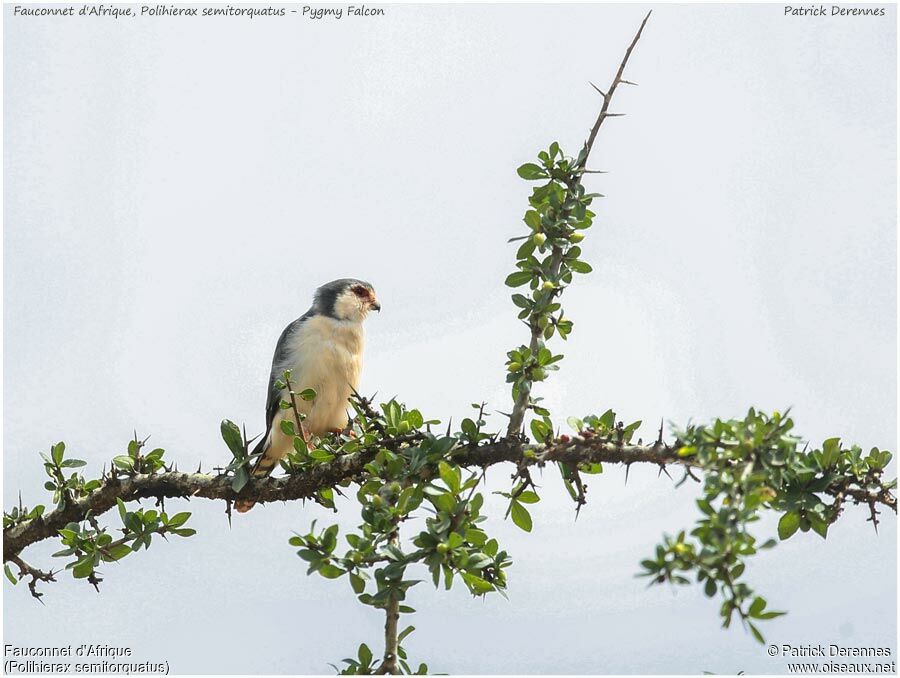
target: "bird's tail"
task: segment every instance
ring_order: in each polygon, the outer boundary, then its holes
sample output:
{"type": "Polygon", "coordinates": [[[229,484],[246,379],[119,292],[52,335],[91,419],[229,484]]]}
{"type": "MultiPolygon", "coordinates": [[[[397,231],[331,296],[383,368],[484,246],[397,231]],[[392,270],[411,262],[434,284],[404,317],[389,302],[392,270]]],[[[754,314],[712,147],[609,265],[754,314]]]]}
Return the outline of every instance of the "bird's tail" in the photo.
{"type": "MultiPolygon", "coordinates": [[[[251,477],[256,478],[265,477],[271,474],[280,461],[275,457],[267,456],[268,446],[265,446],[268,436],[265,436],[258,444],[253,453],[264,451],[257,459],[255,464],[251,472],[251,477]]],[[[249,499],[237,499],[234,504],[235,510],[239,513],[244,513],[250,510],[257,502],[249,499]]]]}

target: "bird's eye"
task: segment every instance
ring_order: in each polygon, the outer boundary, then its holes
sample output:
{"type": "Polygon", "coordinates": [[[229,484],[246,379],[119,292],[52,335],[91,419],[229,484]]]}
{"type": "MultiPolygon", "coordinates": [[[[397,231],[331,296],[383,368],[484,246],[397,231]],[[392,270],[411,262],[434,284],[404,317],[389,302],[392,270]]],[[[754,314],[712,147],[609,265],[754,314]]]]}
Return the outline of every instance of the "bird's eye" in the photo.
{"type": "Polygon", "coordinates": [[[365,287],[360,285],[357,285],[351,288],[353,293],[360,297],[368,297],[368,291],[365,287]]]}

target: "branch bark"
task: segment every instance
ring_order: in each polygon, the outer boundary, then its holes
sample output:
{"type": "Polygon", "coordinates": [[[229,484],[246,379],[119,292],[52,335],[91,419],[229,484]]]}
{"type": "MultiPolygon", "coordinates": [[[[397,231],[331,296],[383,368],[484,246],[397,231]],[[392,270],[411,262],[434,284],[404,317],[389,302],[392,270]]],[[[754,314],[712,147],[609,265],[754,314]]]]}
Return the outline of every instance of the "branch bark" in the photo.
{"type": "MultiPolygon", "coordinates": [[[[398,594],[395,589],[390,592],[385,610],[385,647],[382,664],[376,674],[383,675],[400,675],[400,671],[398,654],[399,648],[398,628],[400,603],[398,594]]],[[[396,546],[399,542],[399,536],[396,531],[391,535],[390,542],[396,546]]]]}
{"type": "MultiPolygon", "coordinates": [[[[13,560],[29,545],[53,537],[70,522],[81,522],[89,513],[96,517],[115,507],[117,498],[129,503],[144,498],[198,498],[233,501],[239,497],[261,503],[312,498],[319,491],[357,478],[364,473],[364,467],[376,454],[376,449],[368,448],[316,466],[303,474],[253,479],[243,489],[239,495],[231,488],[232,476],[195,473],[169,472],[123,478],[107,478],[98,489],[86,497],[69,503],[62,510],[54,510],[38,518],[4,530],[4,562],[13,560]]],[[[461,447],[451,453],[454,462],[466,467],[487,467],[500,463],[510,462],[524,467],[541,466],[549,462],[564,462],[576,464],[584,462],[618,463],[622,464],[645,463],[663,468],[673,464],[687,468],[696,467],[689,457],[678,457],[677,448],[658,441],[651,444],[625,444],[603,438],[591,436],[554,441],[546,445],[529,444],[517,439],[502,438],[476,446],[461,447]]],[[[844,484],[827,489],[827,494],[868,504],[880,504],[897,512],[896,496],[886,490],[874,495],[864,488],[844,484]]],[[[397,441],[386,441],[386,445],[392,445],[397,441]]]]}

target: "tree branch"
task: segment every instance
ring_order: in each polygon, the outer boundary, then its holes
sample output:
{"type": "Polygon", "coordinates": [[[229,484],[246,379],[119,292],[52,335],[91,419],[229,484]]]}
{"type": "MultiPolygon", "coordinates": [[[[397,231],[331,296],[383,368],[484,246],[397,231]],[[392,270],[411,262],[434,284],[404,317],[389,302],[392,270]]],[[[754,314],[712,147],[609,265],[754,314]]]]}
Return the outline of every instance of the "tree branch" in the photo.
{"type": "Polygon", "coordinates": [[[584,153],[583,166],[585,166],[597,135],[603,122],[609,117],[617,116],[622,114],[610,114],[608,110],[614,94],[619,84],[635,84],[622,78],[626,66],[647,22],[652,14],[652,9],[645,17],[627,50],[616,74],[609,88],[604,92],[591,83],[591,85],[603,96],[603,104],[596,120],[584,145],[584,153]]]}
{"type": "MultiPolygon", "coordinates": [[[[398,627],[400,602],[397,590],[391,588],[385,609],[385,647],[382,664],[376,673],[382,675],[397,675],[401,673],[398,663],[398,652],[399,648],[398,627]]],[[[390,538],[390,543],[396,546],[399,542],[399,534],[395,531],[390,538]]]]}
{"type": "Polygon", "coordinates": [[[19,567],[19,578],[21,579],[25,576],[30,576],[31,580],[28,584],[31,595],[39,601],[43,595],[35,589],[38,581],[49,582],[55,582],[55,572],[45,572],[33,567],[16,555],[8,560],[19,567]]]}
{"type": "MultiPolygon", "coordinates": [[[[118,499],[129,502],[145,498],[198,498],[233,501],[239,497],[261,503],[312,498],[319,491],[359,477],[378,451],[374,446],[315,466],[301,474],[253,479],[238,494],[231,488],[232,476],[174,472],[138,475],[128,478],[108,478],[87,497],[67,503],[65,507],[4,530],[4,562],[14,560],[25,547],[54,536],[69,523],[83,521],[89,512],[96,517],[116,506],[118,499]]],[[[481,444],[460,447],[449,453],[454,463],[467,467],[485,467],[506,462],[530,466],[542,466],[549,462],[582,463],[644,463],[664,467],[670,464],[696,468],[690,457],[678,457],[678,448],[658,441],[651,444],[628,444],[598,436],[561,438],[544,445],[529,444],[517,439],[501,438],[481,444]]],[[[879,504],[897,512],[896,496],[886,489],[873,494],[864,487],[843,482],[827,489],[825,493],[873,506],[879,504]]],[[[384,441],[384,446],[397,447],[395,440],[384,441]]]]}
{"type": "MultiPolygon", "coordinates": [[[[603,99],[602,107],[585,143],[581,158],[580,166],[582,170],[586,167],[595,139],[603,123],[607,118],[617,115],[608,112],[609,106],[619,84],[623,83],[622,76],[633,51],[652,12],[652,9],[645,17],[625,53],[610,87],[604,92],[591,83],[592,87],[602,95],[603,99]]],[[[531,382],[525,382],[520,389],[512,410],[507,430],[507,437],[516,437],[520,435],[525,416],[531,401],[531,382]]],[[[529,348],[533,354],[539,349],[543,329],[538,325],[537,318],[533,316],[529,321],[530,335],[529,348]]],[[[558,277],[563,255],[562,249],[553,246],[549,278],[554,279],[558,277]]],[[[569,188],[574,191],[576,187],[582,183],[583,171],[569,188]]],[[[559,295],[561,289],[557,288],[551,295],[551,299],[559,295]]]]}

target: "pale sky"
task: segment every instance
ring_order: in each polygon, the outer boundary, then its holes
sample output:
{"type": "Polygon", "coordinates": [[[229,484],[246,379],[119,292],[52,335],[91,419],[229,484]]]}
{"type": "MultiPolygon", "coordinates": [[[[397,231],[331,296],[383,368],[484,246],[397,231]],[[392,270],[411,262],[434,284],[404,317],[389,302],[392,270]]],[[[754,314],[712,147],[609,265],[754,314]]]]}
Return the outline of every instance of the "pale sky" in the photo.
{"type": "MultiPolygon", "coordinates": [[[[508,411],[504,351],[527,340],[502,282],[511,268],[529,187],[514,171],[553,140],[576,153],[601,103],[587,81],[607,84],[647,7],[636,5],[470,5],[387,5],[386,16],[313,21],[297,16],[223,19],[22,18],[4,7],[4,508],[21,492],[26,504],[47,503],[38,452],[61,438],[95,475],[137,430],[185,468],[224,466],[229,455],[217,432],[223,416],[261,430],[271,352],[283,326],[306,310],[316,285],[346,275],[373,282],[385,309],[370,320],[362,392],[396,395],[428,416],[459,421],[475,400],[508,411]]],[[[627,72],[640,86],[622,90],[596,147],[589,187],[607,195],[582,249],[595,271],[568,290],[564,306],[576,325],[560,372],[540,388],[557,421],[612,407],[650,438],[660,418],[680,423],[792,406],[798,432],[818,444],[829,435],[896,451],[896,7],[881,17],[785,17],[783,5],[657,5],[627,72]]],[[[472,600],[460,586],[447,594],[424,582],[410,591],[417,631],[405,642],[412,660],[446,673],[780,673],[787,667],[739,628],[721,631],[717,605],[696,588],[650,588],[634,576],[661,536],[693,524],[695,489],[658,478],[656,469],[610,467],[590,482],[589,502],[578,521],[559,478],[547,471],[531,535],[502,520],[503,502],[489,492],[508,488],[511,467],[488,472],[488,527],[513,555],[508,599],[472,600]]],[[[101,643],[132,647],[134,659],[169,662],[172,673],[324,673],[364,642],[381,653],[383,616],[357,602],[346,582],[310,577],[287,539],[316,518],[355,527],[359,511],[344,501],[337,515],[300,503],[259,507],[227,527],[223,503],[194,500],[195,538],[162,542],[105,569],[101,593],[67,575],[45,589],[44,607],[4,581],[5,642],[22,645],[101,643]]],[[[786,616],[763,625],[769,642],[891,647],[896,661],[896,519],[887,514],[876,537],[861,508],[849,508],[824,542],[810,532],[752,559],[747,580],[786,616]]],[[[56,543],[44,542],[24,554],[35,566],[50,567],[56,543]]],[[[775,534],[772,518],[758,525],[761,540],[775,534]]]]}

